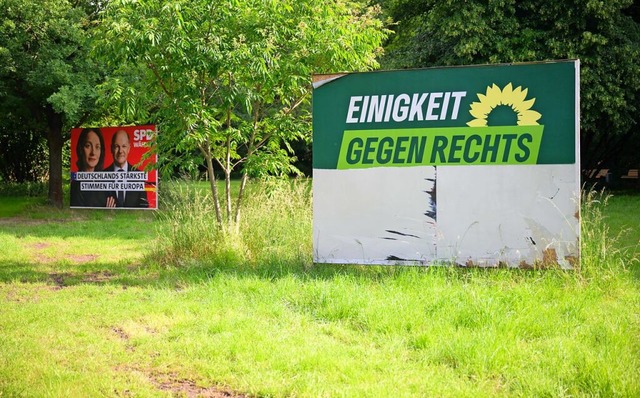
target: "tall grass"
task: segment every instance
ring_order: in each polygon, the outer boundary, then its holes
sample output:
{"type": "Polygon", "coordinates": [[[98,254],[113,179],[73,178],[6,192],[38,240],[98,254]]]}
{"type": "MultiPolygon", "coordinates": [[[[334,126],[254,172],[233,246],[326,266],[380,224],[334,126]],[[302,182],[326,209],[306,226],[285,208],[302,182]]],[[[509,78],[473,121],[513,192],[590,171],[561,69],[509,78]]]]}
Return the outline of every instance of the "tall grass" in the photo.
{"type": "Polygon", "coordinates": [[[606,211],[611,195],[604,191],[589,190],[583,193],[581,219],[581,263],[577,271],[578,276],[589,278],[599,277],[601,279],[607,279],[617,273],[626,269],[630,262],[637,261],[626,248],[620,248],[619,241],[626,230],[620,230],[615,233],[612,232],[607,223],[606,216],[606,211]]]}
{"type": "Polygon", "coordinates": [[[276,179],[267,179],[250,185],[242,208],[240,225],[230,227],[217,223],[211,193],[194,185],[176,182],[164,185],[163,196],[164,209],[159,213],[159,235],[161,252],[157,253],[160,260],[168,264],[181,263],[197,260],[206,260],[222,266],[231,265],[239,267],[278,263],[291,260],[309,263],[311,250],[311,206],[310,183],[306,180],[285,181],[276,179]]]}
{"type": "Polygon", "coordinates": [[[161,263],[170,264],[181,264],[205,257],[231,255],[232,257],[241,256],[242,249],[235,247],[220,228],[216,220],[214,207],[211,194],[205,190],[199,189],[196,185],[179,182],[168,182],[163,185],[163,197],[161,210],[157,213],[159,218],[158,229],[159,244],[155,256],[161,263]]]}
{"type": "MultiPolygon", "coordinates": [[[[163,230],[160,234],[162,253],[160,257],[167,263],[180,263],[188,260],[206,260],[222,265],[232,263],[236,265],[265,266],[287,262],[299,263],[307,266],[311,264],[312,243],[311,238],[312,210],[311,185],[309,180],[293,180],[267,179],[251,184],[241,212],[241,222],[236,231],[230,231],[217,224],[210,192],[193,184],[175,182],[168,185],[163,192],[164,211],[159,213],[163,230]]],[[[589,190],[583,193],[581,216],[581,263],[576,266],[575,275],[582,278],[592,278],[598,275],[606,277],[627,268],[628,262],[637,261],[627,249],[619,247],[618,242],[627,231],[623,229],[613,233],[607,224],[606,209],[611,195],[604,191],[589,190]]]]}
{"type": "Polygon", "coordinates": [[[247,200],[240,227],[241,236],[246,245],[252,263],[256,265],[275,264],[286,262],[292,262],[307,265],[311,263],[312,245],[311,233],[312,227],[312,217],[311,186],[310,181],[305,179],[286,181],[275,179],[263,181],[255,186],[247,200]]]}

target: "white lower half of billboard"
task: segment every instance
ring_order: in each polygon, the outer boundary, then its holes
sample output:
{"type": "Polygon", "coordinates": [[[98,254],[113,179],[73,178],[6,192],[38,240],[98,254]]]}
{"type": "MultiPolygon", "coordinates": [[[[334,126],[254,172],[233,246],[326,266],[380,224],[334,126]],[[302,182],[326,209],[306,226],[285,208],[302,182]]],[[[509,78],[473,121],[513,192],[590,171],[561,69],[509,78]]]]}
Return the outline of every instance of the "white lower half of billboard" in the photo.
{"type": "Polygon", "coordinates": [[[398,167],[343,170],[314,169],[313,189],[314,199],[314,261],[318,263],[371,264],[416,264],[453,263],[462,265],[493,266],[500,264],[516,267],[553,263],[568,269],[579,256],[579,178],[575,164],[562,165],[477,166],[423,166],[403,168],[398,167]]]}

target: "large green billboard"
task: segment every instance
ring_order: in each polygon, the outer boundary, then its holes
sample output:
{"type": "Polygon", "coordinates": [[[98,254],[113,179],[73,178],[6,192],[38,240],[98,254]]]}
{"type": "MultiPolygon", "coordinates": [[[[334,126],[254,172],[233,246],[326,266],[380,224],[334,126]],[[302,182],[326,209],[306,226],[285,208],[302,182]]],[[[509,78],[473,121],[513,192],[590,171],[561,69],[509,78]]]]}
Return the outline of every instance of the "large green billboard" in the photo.
{"type": "Polygon", "coordinates": [[[569,264],[578,259],[579,222],[575,215],[579,192],[579,61],[555,61],[538,63],[437,68],[314,76],[313,102],[314,234],[316,262],[390,263],[405,262],[422,264],[442,260],[468,264],[473,263],[492,264],[500,262],[534,264],[553,250],[558,263],[569,264]],[[487,214],[484,223],[448,213],[448,206],[472,208],[486,199],[503,204],[487,214]],[[550,214],[543,204],[532,204],[533,208],[519,208],[526,198],[539,196],[548,187],[554,205],[562,197],[561,214],[550,214]],[[381,190],[405,191],[413,186],[429,195],[429,205],[408,203],[406,197],[382,194],[381,190]],[[477,229],[486,243],[463,245],[474,249],[458,250],[462,237],[447,234],[459,232],[455,223],[469,227],[464,240],[477,229]],[[505,230],[522,236],[522,241],[506,244],[502,238],[488,239],[494,235],[504,236],[505,230]],[[564,242],[562,247],[540,248],[533,235],[544,241],[564,242]],[[573,218],[569,229],[557,226],[556,218],[573,218]],[[474,186],[476,196],[466,201],[458,197],[474,186]],[[397,246],[379,251],[388,241],[396,241],[397,246]],[[510,245],[517,248],[504,258],[490,254],[511,252],[510,245]],[[422,206],[425,218],[425,225],[417,213],[422,206]],[[343,201],[360,203],[356,210],[343,201]],[[403,214],[396,214],[398,208],[412,209],[403,214]],[[370,242],[372,250],[365,250],[364,241],[370,242]],[[343,194],[352,190],[356,192],[352,198],[343,194]],[[420,237],[399,240],[398,236],[420,237]],[[353,231],[352,239],[343,231],[353,231]]]}
{"type": "Polygon", "coordinates": [[[341,84],[329,84],[318,87],[314,92],[314,168],[328,169],[341,168],[375,167],[378,152],[393,151],[403,155],[393,157],[385,166],[456,164],[567,164],[575,163],[575,102],[576,94],[574,62],[553,62],[555,63],[444,68],[347,74],[339,78],[341,84]],[[430,155],[418,157],[417,148],[430,155]],[[358,155],[357,151],[368,152],[368,156],[358,155]],[[415,157],[408,158],[411,147],[415,157]],[[412,137],[407,141],[402,137],[412,137]]]}

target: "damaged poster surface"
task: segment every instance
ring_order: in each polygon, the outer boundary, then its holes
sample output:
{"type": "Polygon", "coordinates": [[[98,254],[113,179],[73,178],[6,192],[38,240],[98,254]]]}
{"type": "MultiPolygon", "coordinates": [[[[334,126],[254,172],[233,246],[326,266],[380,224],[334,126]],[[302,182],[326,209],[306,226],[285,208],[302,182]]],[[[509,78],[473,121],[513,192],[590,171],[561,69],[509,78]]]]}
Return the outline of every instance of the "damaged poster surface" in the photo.
{"type": "Polygon", "coordinates": [[[469,266],[504,266],[523,267],[559,265],[567,269],[579,262],[579,192],[579,61],[554,62],[359,73],[314,77],[313,126],[314,261],[320,263],[391,264],[431,264],[452,263],[469,266]]]}

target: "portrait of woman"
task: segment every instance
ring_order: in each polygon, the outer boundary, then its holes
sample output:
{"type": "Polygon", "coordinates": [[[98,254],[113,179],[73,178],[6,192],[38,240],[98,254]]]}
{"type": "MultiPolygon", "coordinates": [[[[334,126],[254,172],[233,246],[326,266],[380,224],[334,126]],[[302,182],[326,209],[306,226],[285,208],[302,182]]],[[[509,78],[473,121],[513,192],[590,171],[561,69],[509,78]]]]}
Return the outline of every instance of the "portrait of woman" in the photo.
{"type": "Polygon", "coordinates": [[[105,154],[104,149],[104,140],[100,129],[90,128],[82,130],[75,149],[77,157],[76,165],[78,166],[78,171],[90,172],[93,171],[102,171],[104,164],[104,158],[105,154]]]}
{"type": "MultiPolygon", "coordinates": [[[[98,172],[103,171],[105,154],[104,139],[100,129],[94,128],[87,128],[82,130],[78,139],[75,150],[77,161],[78,172],[98,172]]],[[[71,184],[71,206],[84,207],[115,207],[115,200],[105,191],[94,191],[81,189],[81,181],[75,180],[71,184]]]]}

